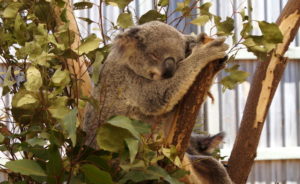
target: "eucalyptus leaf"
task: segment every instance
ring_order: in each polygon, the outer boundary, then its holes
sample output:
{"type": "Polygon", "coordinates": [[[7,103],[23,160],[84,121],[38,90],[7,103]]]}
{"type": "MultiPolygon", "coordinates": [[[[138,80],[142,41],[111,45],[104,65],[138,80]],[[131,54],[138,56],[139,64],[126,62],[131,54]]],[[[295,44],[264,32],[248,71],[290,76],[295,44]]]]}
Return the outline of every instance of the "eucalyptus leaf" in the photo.
{"type": "Polygon", "coordinates": [[[19,8],[24,4],[17,2],[12,2],[11,4],[10,2],[3,12],[3,17],[6,18],[15,18],[19,10],[19,8]]]}
{"type": "Polygon", "coordinates": [[[130,163],[133,163],[138,152],[139,142],[137,139],[131,138],[125,138],[125,141],[127,146],[129,150],[130,159],[130,163]]]}
{"type": "Polygon", "coordinates": [[[0,143],[2,143],[4,141],[5,137],[0,131],[0,143]]]}
{"type": "Polygon", "coordinates": [[[226,20],[222,22],[221,23],[221,18],[217,16],[214,16],[214,21],[216,25],[217,31],[217,35],[220,36],[228,36],[233,34],[232,32],[234,29],[234,20],[230,17],[226,17],[226,20]]]}
{"type": "Polygon", "coordinates": [[[169,5],[169,0],[159,0],[158,5],[159,6],[160,6],[164,7],[169,5]]]}
{"type": "Polygon", "coordinates": [[[51,79],[51,80],[55,87],[56,86],[61,87],[65,87],[66,85],[70,83],[70,76],[69,71],[65,70],[61,70],[61,67],[57,69],[53,75],[51,79]]]}
{"type": "Polygon", "coordinates": [[[101,40],[98,38],[97,38],[95,34],[93,34],[91,35],[85,39],[81,45],[76,49],[74,51],[80,55],[84,54],[84,53],[86,54],[95,49],[98,48],[101,40]]]}
{"type": "Polygon", "coordinates": [[[119,7],[119,8],[123,10],[129,3],[133,1],[134,0],[105,0],[105,2],[111,5],[115,5],[119,7]]]}
{"type": "Polygon", "coordinates": [[[90,164],[85,164],[81,166],[80,169],[84,173],[85,177],[86,180],[93,184],[113,184],[113,182],[110,174],[107,172],[101,170],[95,166],[90,164]]]}
{"type": "Polygon", "coordinates": [[[95,60],[93,64],[92,63],[93,71],[92,79],[95,85],[96,84],[97,84],[99,80],[100,72],[101,66],[102,68],[102,63],[104,59],[104,55],[101,52],[97,51],[96,54],[95,60]]]}
{"type": "Polygon", "coordinates": [[[209,16],[207,15],[204,15],[200,16],[190,22],[191,23],[196,25],[201,26],[205,25],[209,20],[209,16]]]}
{"type": "Polygon", "coordinates": [[[38,102],[38,101],[35,97],[30,94],[26,94],[20,98],[16,104],[16,107],[23,108],[24,108],[24,106],[32,105],[38,102]]]}
{"type": "Polygon", "coordinates": [[[139,24],[144,24],[144,23],[157,20],[158,21],[164,21],[166,20],[166,16],[162,14],[155,10],[149,10],[149,11],[142,15],[139,20],[139,24]]]}
{"type": "Polygon", "coordinates": [[[73,4],[74,10],[88,9],[93,7],[93,3],[87,1],[83,1],[81,2],[77,2],[73,4]]]}
{"type": "Polygon", "coordinates": [[[122,28],[124,28],[124,29],[134,25],[132,18],[132,17],[131,13],[120,13],[117,20],[118,25],[122,28]]]}
{"type": "Polygon", "coordinates": [[[78,112],[76,108],[72,109],[68,114],[66,114],[63,120],[63,126],[64,130],[69,138],[70,138],[74,147],[75,147],[76,143],[76,130],[77,116],[77,112],[78,112]]]}
{"type": "Polygon", "coordinates": [[[5,168],[6,167],[12,171],[18,173],[25,175],[43,176],[46,176],[46,174],[45,172],[36,161],[32,160],[24,159],[22,160],[20,160],[10,161],[5,164],[5,168]]]}
{"type": "Polygon", "coordinates": [[[259,21],[259,26],[262,32],[264,38],[268,43],[272,43],[276,44],[278,43],[282,43],[283,37],[283,36],[277,24],[273,23],[269,23],[265,21],[259,21]]]}
{"type": "Polygon", "coordinates": [[[209,11],[209,10],[212,5],[212,3],[211,2],[207,2],[203,4],[202,4],[199,9],[200,9],[200,15],[203,15],[201,16],[205,15],[209,17],[210,19],[212,16],[212,15],[209,11]]]}
{"type": "Polygon", "coordinates": [[[43,83],[41,74],[39,70],[35,67],[33,66],[31,66],[27,69],[26,74],[26,78],[27,80],[24,85],[27,90],[30,91],[34,92],[39,90],[43,83]]]}

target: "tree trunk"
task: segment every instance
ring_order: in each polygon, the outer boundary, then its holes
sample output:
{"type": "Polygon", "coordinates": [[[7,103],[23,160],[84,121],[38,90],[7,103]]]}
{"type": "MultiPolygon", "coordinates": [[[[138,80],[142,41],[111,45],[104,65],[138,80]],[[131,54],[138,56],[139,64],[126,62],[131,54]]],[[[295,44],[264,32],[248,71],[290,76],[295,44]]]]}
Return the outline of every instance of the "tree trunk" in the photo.
{"type": "Polygon", "coordinates": [[[256,69],[244,111],[241,124],[228,164],[228,171],[230,176],[235,183],[240,184],[246,183],[247,179],[256,156],[256,151],[266,116],[270,105],[277,87],[282,76],[287,63],[286,64],[287,59],[283,57],[284,54],[288,48],[290,43],[295,36],[299,28],[300,20],[300,0],[289,0],[277,21],[277,23],[284,36],[283,43],[279,44],[271,53],[270,57],[266,61],[260,62],[256,69]]]}
{"type": "MultiPolygon", "coordinates": [[[[83,57],[79,57],[76,61],[76,59],[66,59],[67,67],[71,74],[72,82],[73,80],[72,96],[76,98],[79,98],[83,96],[88,97],[90,96],[92,88],[92,83],[91,79],[87,70],[87,67],[85,61],[83,57]]],[[[69,30],[73,31],[75,34],[74,42],[72,43],[71,44],[71,49],[75,50],[75,49],[79,47],[81,43],[80,33],[77,24],[74,14],[72,6],[72,3],[68,0],[66,2],[67,21],[68,19],[69,23],[69,30]]],[[[66,23],[61,20],[60,16],[62,12],[63,8],[56,7],[54,11],[55,11],[55,17],[57,25],[58,26],[66,24],[66,23]]],[[[83,119],[83,115],[84,111],[83,109],[79,109],[79,113],[80,119],[83,119]]]]}
{"type": "MultiPolygon", "coordinates": [[[[224,68],[224,60],[216,60],[216,61],[209,63],[198,75],[195,81],[187,93],[184,97],[179,103],[176,107],[175,115],[169,132],[167,136],[166,141],[168,145],[175,145],[179,154],[180,158],[182,159],[185,152],[188,146],[189,140],[199,112],[200,108],[205,101],[206,97],[216,75],[220,70],[224,68]]],[[[204,39],[204,43],[210,42],[212,39],[208,37],[204,39]]]]}

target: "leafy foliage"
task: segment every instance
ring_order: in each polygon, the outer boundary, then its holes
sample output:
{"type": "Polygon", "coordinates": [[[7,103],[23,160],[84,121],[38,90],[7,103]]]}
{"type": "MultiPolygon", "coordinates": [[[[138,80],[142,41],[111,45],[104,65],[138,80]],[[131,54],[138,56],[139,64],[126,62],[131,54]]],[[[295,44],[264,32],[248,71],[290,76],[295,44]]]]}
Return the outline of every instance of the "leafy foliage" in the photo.
{"type": "MultiPolygon", "coordinates": [[[[78,35],[70,26],[67,5],[65,0],[14,0],[1,0],[0,5],[0,56],[6,67],[1,85],[3,89],[2,96],[9,94],[13,95],[12,103],[7,105],[4,110],[7,114],[0,118],[0,150],[8,155],[9,161],[2,167],[7,170],[9,183],[102,183],[108,184],[113,183],[128,184],[146,181],[175,184],[182,183],[178,180],[185,175],[186,171],[180,169],[181,163],[176,150],[174,146],[164,147],[161,135],[157,132],[152,131],[150,125],[121,116],[113,117],[98,129],[96,138],[97,145],[100,149],[94,149],[96,145],[87,145],[86,136],[80,126],[80,112],[85,103],[97,104],[94,99],[83,96],[72,91],[80,82],[68,64],[70,60],[76,61],[83,58],[90,62],[92,67],[92,79],[95,84],[99,82],[99,75],[102,64],[108,54],[112,35],[103,30],[103,23],[84,17],[78,18],[92,25],[98,25],[103,39],[94,34],[89,35],[81,40],[81,44],[77,48],[71,47],[78,35]]],[[[224,20],[210,12],[211,3],[207,2],[198,7],[192,1],[187,0],[177,3],[177,8],[172,12],[168,12],[171,1],[161,0],[152,9],[137,18],[129,5],[134,0],[104,0],[98,5],[87,1],[78,2],[73,4],[73,9],[77,11],[94,8],[102,8],[102,2],[107,6],[116,6],[122,10],[116,22],[110,22],[114,32],[128,28],[136,23],[141,24],[155,20],[173,23],[177,25],[184,19],[188,19],[190,23],[200,26],[204,26],[209,22],[214,22],[215,35],[230,37],[234,35],[234,20],[229,16],[224,20]],[[191,20],[194,8],[199,8],[200,13],[195,19],[191,20]],[[175,12],[181,14],[173,20],[168,16],[175,12]]],[[[243,44],[249,50],[261,58],[265,57],[276,45],[282,41],[282,34],[274,23],[250,20],[244,9],[238,13],[242,16],[243,28],[240,34],[242,39],[235,44],[243,44]],[[262,35],[252,35],[252,30],[255,23],[259,25],[262,35]]],[[[233,89],[235,85],[244,81],[249,76],[245,72],[238,70],[238,65],[225,69],[228,74],[221,82],[226,89],[233,89]]]]}

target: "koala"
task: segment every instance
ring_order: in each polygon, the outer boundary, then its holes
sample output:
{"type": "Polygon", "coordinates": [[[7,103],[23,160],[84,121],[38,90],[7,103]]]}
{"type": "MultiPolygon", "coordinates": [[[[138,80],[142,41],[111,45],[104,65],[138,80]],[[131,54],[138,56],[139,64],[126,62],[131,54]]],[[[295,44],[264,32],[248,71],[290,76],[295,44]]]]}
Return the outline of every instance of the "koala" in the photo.
{"type": "Polygon", "coordinates": [[[225,38],[218,38],[207,44],[202,44],[203,35],[196,37],[184,35],[172,27],[164,23],[158,21],[154,21],[133,27],[120,34],[114,40],[110,52],[103,65],[101,70],[99,82],[93,89],[92,95],[100,104],[98,108],[95,108],[91,105],[87,105],[83,129],[87,132],[90,145],[94,145],[94,140],[97,128],[109,118],[115,115],[122,115],[149,123],[152,125],[163,124],[168,126],[174,107],[182,98],[194,81],[199,72],[210,62],[215,60],[224,58],[226,55],[225,51],[228,49],[228,45],[224,43],[225,38]]]}
{"type": "Polygon", "coordinates": [[[225,134],[222,132],[213,136],[205,136],[201,135],[191,136],[189,147],[184,157],[183,161],[186,170],[190,171],[190,175],[184,179],[185,183],[190,184],[233,184],[233,183],[229,176],[225,167],[216,159],[211,155],[217,147],[218,148],[219,144],[223,141],[225,134]]]}

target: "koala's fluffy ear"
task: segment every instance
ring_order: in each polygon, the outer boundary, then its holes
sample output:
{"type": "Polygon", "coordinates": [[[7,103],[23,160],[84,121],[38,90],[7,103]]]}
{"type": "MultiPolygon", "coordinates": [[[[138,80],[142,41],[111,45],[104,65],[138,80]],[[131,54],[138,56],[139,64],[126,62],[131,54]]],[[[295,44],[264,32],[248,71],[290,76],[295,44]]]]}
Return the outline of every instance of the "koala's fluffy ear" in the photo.
{"type": "Polygon", "coordinates": [[[210,38],[204,33],[199,34],[198,36],[194,35],[185,35],[186,45],[186,57],[190,55],[192,51],[193,48],[198,44],[203,44],[205,43],[205,39],[208,38],[210,38]]]}
{"type": "Polygon", "coordinates": [[[114,47],[118,49],[119,53],[122,53],[126,52],[131,51],[138,49],[144,49],[145,45],[144,43],[146,38],[146,37],[142,29],[138,27],[133,27],[123,33],[119,34],[116,38],[114,42],[114,47]]]}

